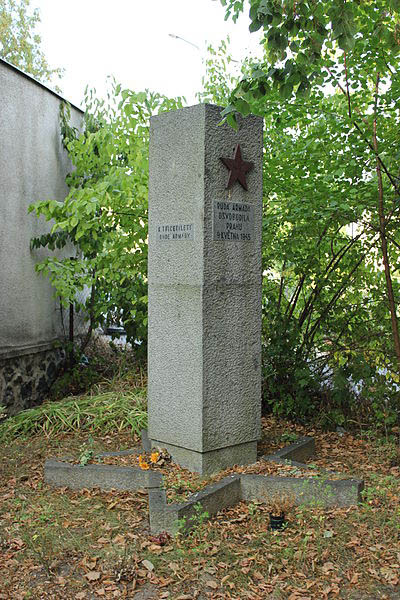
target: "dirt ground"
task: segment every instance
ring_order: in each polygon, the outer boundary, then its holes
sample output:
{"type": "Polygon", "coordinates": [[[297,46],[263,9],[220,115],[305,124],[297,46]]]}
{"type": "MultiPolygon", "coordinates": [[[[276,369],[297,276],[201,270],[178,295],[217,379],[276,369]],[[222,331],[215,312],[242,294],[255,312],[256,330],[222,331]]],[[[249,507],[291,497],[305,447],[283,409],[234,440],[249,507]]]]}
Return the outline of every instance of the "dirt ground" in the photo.
{"type": "MultiPolygon", "coordinates": [[[[51,489],[43,482],[43,465],[47,457],[74,455],[78,460],[89,447],[87,435],[38,436],[17,440],[0,448],[0,600],[41,599],[83,599],[113,598],[189,600],[215,599],[286,600],[330,599],[369,600],[400,598],[400,457],[396,443],[371,438],[309,429],[271,418],[263,420],[263,439],[259,446],[260,454],[268,453],[293,441],[296,435],[312,435],[316,441],[317,457],[310,466],[310,472],[328,469],[366,480],[366,488],[361,505],[344,509],[294,508],[288,516],[288,528],[275,532],[269,530],[267,507],[261,503],[244,503],[220,513],[211,521],[200,513],[198,525],[189,537],[152,536],[148,530],[147,493],[126,493],[91,491],[73,492],[66,489],[51,489]]],[[[206,480],[171,465],[163,465],[171,500],[180,500],[205,484],[206,480]]],[[[123,433],[94,438],[90,445],[91,452],[122,449],[138,445],[140,440],[123,433]]],[[[293,475],[289,468],[265,463],[256,467],[266,472],[293,475]]],[[[138,457],[128,457],[125,462],[132,464],[138,457]]]]}

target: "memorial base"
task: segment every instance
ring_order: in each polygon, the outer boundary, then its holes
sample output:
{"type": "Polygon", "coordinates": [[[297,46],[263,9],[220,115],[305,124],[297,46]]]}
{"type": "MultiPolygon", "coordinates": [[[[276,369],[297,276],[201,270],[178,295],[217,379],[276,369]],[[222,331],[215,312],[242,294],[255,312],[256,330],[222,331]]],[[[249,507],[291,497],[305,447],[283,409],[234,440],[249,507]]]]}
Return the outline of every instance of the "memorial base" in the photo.
{"type": "Polygon", "coordinates": [[[240,465],[251,464],[257,461],[257,441],[253,441],[214,450],[203,453],[169,444],[156,440],[151,440],[151,447],[161,447],[166,449],[175,463],[191,471],[206,475],[212,474],[233,466],[235,464],[240,465]]]}

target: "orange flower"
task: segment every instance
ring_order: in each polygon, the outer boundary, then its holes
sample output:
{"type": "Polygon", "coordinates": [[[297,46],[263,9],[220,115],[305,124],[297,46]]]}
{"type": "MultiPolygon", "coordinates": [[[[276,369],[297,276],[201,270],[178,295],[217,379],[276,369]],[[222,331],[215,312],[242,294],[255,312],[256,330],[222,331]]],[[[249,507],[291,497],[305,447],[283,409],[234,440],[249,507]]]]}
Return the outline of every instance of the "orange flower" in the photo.
{"type": "Polygon", "coordinates": [[[155,451],[151,453],[150,459],[152,463],[156,463],[157,462],[160,455],[161,454],[157,451],[155,451]]]}
{"type": "Polygon", "coordinates": [[[143,470],[148,470],[150,468],[148,463],[145,461],[143,461],[139,463],[140,468],[143,470]]]}

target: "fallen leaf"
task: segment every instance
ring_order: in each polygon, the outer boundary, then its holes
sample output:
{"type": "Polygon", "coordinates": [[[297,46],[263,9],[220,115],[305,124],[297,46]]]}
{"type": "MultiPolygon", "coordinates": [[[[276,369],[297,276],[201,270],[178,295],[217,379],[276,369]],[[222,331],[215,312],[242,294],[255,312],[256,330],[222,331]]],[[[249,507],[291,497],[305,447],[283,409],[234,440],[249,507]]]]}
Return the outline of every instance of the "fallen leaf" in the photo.
{"type": "Polygon", "coordinates": [[[206,584],[209,587],[213,589],[217,589],[218,588],[218,584],[214,581],[212,580],[208,580],[206,584]]]}
{"type": "Polygon", "coordinates": [[[151,550],[153,552],[158,552],[162,551],[162,549],[160,545],[156,544],[152,544],[149,546],[149,550],[151,550]]]}
{"type": "Polygon", "coordinates": [[[260,581],[264,579],[264,576],[258,571],[254,571],[253,576],[256,579],[260,581]]]}
{"type": "Polygon", "coordinates": [[[101,545],[108,544],[109,542],[109,540],[107,538],[101,537],[97,540],[97,543],[101,545]]]}
{"type": "Polygon", "coordinates": [[[326,538],[332,538],[334,536],[334,532],[330,530],[327,530],[323,532],[323,537],[326,538]]]}
{"type": "Polygon", "coordinates": [[[322,569],[324,573],[327,573],[331,571],[335,568],[333,563],[331,562],[327,562],[323,564],[322,569]]]}
{"type": "Polygon", "coordinates": [[[159,587],[164,587],[168,585],[173,582],[173,579],[170,577],[165,578],[161,576],[160,578],[159,576],[159,581],[158,583],[159,587]]]}
{"type": "Polygon", "coordinates": [[[149,571],[152,572],[154,569],[154,565],[148,560],[143,560],[142,563],[145,568],[149,571]]]}
{"type": "Polygon", "coordinates": [[[145,569],[139,569],[138,568],[137,573],[140,578],[144,578],[148,576],[149,571],[145,569]]]}
{"type": "Polygon", "coordinates": [[[117,534],[113,539],[112,541],[114,544],[121,545],[125,545],[125,537],[119,534],[117,534]]]}
{"type": "Polygon", "coordinates": [[[102,574],[98,571],[90,571],[84,575],[90,581],[96,581],[100,579],[101,575],[102,574]]]}

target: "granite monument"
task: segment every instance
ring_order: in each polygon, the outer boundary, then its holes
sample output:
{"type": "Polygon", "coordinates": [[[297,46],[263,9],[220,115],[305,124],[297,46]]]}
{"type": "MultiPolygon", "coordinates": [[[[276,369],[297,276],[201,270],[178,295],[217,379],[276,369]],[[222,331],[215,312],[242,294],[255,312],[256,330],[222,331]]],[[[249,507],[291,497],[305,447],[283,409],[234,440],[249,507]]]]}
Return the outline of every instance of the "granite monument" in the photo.
{"type": "Polygon", "coordinates": [[[221,122],[221,107],[201,104],[151,118],[150,137],[149,223],[149,333],[148,348],[149,384],[148,391],[149,435],[152,445],[167,448],[175,462],[191,470],[205,474],[234,465],[254,462],[260,431],[261,396],[261,271],[262,185],[262,119],[256,116],[238,117],[238,131],[221,122]]]}

